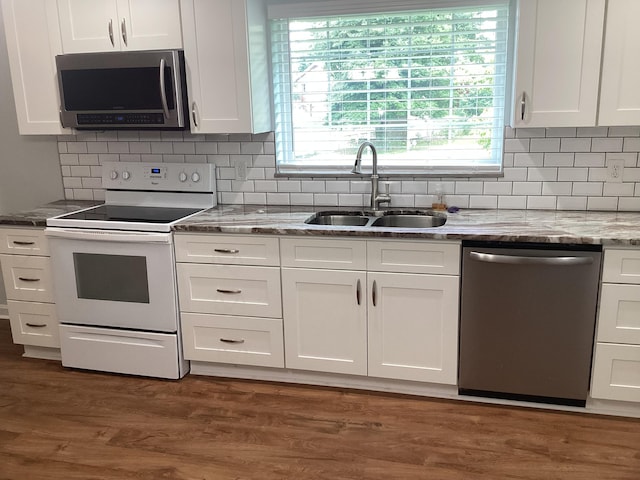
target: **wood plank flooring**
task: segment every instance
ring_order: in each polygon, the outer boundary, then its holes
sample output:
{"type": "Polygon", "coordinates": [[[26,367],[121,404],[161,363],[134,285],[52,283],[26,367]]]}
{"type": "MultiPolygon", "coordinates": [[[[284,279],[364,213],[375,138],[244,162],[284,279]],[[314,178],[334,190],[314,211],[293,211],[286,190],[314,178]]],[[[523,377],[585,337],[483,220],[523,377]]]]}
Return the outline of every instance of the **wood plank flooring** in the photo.
{"type": "Polygon", "coordinates": [[[22,347],[12,345],[8,322],[0,319],[0,479],[24,480],[170,479],[209,480],[246,479],[329,479],[440,480],[477,479],[640,480],[640,420],[524,409],[334,389],[189,376],[180,381],[165,381],[64,369],[56,362],[21,358],[22,347]]]}

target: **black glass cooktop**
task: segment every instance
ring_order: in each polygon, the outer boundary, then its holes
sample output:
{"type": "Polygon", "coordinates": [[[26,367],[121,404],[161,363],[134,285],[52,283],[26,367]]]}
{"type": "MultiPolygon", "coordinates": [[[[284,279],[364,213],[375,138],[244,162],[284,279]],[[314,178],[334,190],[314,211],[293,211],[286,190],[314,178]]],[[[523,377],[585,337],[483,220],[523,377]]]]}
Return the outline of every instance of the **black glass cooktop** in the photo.
{"type": "Polygon", "coordinates": [[[105,204],[86,210],[65,215],[59,218],[81,220],[105,221],[108,222],[135,222],[164,224],[179,220],[189,215],[193,214],[202,210],[201,208],[158,207],[131,206],[119,205],[107,205],[105,204]]]}

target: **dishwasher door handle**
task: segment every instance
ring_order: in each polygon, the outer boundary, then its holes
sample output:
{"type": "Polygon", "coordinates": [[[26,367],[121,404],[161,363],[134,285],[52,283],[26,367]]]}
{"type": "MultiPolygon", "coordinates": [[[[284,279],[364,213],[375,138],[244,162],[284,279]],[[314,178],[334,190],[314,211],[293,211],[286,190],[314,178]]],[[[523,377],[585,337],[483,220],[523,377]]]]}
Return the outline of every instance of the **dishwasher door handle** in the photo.
{"type": "Polygon", "coordinates": [[[537,257],[535,256],[519,256],[507,255],[491,254],[472,251],[473,252],[469,252],[470,258],[481,262],[490,263],[510,264],[515,265],[538,265],[561,266],[567,266],[590,265],[594,261],[592,257],[570,256],[537,257]]]}

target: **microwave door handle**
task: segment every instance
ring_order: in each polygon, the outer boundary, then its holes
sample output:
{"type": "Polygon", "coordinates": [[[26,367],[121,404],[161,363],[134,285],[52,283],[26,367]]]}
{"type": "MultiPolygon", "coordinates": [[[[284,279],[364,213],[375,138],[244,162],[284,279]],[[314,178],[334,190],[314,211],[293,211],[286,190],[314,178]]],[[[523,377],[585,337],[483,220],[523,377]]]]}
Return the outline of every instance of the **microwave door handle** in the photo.
{"type": "Polygon", "coordinates": [[[166,63],[164,57],[160,61],[160,90],[163,109],[165,118],[168,119],[169,117],[169,110],[166,96],[164,72],[166,63]]]}

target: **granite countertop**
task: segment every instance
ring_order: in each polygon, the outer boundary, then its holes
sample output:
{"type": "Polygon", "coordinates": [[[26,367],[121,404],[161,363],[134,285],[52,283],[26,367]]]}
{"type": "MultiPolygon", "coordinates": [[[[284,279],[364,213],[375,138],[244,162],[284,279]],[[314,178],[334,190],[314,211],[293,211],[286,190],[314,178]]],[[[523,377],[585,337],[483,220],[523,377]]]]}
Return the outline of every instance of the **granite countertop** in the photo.
{"type": "MultiPolygon", "coordinates": [[[[568,244],[640,245],[640,212],[607,212],[463,209],[456,213],[448,214],[446,224],[440,227],[421,229],[308,225],[303,222],[317,210],[358,210],[357,207],[336,208],[331,207],[235,205],[221,205],[189,218],[175,225],[173,230],[179,232],[294,235],[453,240],[507,241],[568,244]]],[[[0,225],[44,227],[48,218],[91,206],[101,202],[89,201],[72,201],[60,200],[30,211],[0,216],[0,225]]]]}
{"type": "MultiPolygon", "coordinates": [[[[176,232],[243,233],[322,236],[320,235],[446,240],[512,241],[523,242],[574,244],[640,245],[640,212],[607,212],[463,209],[456,213],[448,214],[446,224],[440,227],[421,229],[309,225],[303,223],[313,212],[320,210],[339,210],[334,207],[254,206],[219,206],[180,222],[173,228],[176,232]]],[[[351,207],[342,210],[358,210],[351,207]]]]}
{"type": "Polygon", "coordinates": [[[93,206],[102,203],[98,201],[80,200],[60,200],[55,202],[50,203],[29,211],[0,215],[0,225],[11,226],[45,227],[47,218],[56,216],[93,206]]]}

